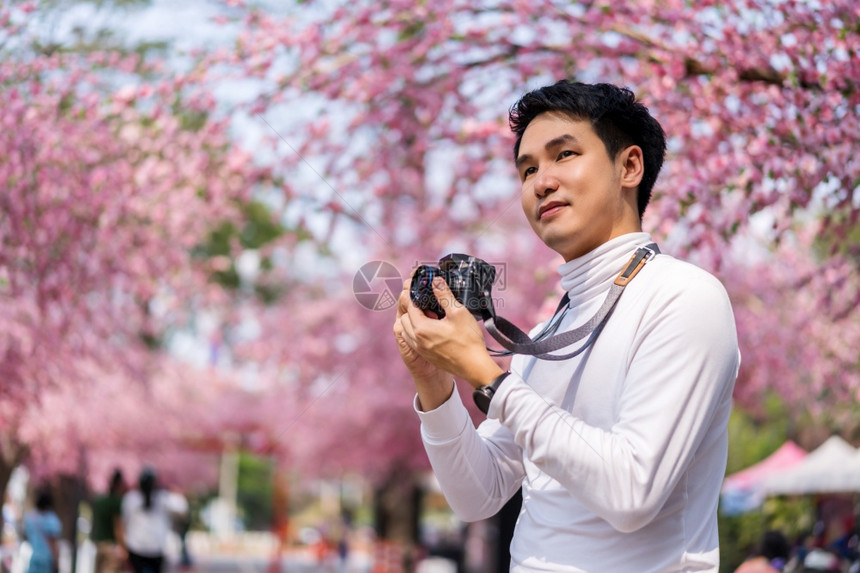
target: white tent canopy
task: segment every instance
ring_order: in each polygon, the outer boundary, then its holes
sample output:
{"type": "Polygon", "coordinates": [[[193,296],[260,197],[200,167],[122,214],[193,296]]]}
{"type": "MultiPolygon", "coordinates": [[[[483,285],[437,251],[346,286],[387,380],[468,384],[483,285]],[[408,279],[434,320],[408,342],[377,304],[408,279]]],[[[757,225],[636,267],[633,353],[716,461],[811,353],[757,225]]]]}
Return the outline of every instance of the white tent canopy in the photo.
{"type": "Polygon", "coordinates": [[[820,446],[808,454],[803,461],[790,469],[766,479],[762,489],[768,495],[779,495],[856,492],[860,492],[860,450],[855,448],[838,436],[832,436],[820,446]]]}

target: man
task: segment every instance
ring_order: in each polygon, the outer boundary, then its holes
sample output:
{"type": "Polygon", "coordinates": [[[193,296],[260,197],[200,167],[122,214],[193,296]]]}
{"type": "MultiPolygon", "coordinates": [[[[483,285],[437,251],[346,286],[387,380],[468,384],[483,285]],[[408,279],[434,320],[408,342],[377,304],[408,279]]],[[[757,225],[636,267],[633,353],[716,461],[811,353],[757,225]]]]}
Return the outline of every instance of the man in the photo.
{"type": "MultiPolygon", "coordinates": [[[[400,352],[417,388],[415,405],[427,454],[452,509],[466,522],[492,517],[520,487],[524,500],[511,545],[511,571],[608,572],[717,571],[719,559],[716,512],[727,452],[727,424],[740,356],[731,306],[722,285],[705,271],[661,253],[651,258],[627,286],[596,341],[576,357],[556,362],[515,354],[510,373],[504,373],[487,351],[480,327],[467,309],[457,303],[443,280],[433,282],[434,293],[447,314],[442,320],[427,316],[410,301],[407,281],[400,297],[394,332],[400,352]],[[486,420],[475,430],[455,388],[452,374],[490,398],[486,420]]],[[[525,94],[511,110],[515,161],[522,183],[522,207],[536,235],[567,261],[559,267],[561,283],[571,298],[558,331],[578,329],[600,310],[611,286],[638,248],[652,243],[640,224],[666,151],[663,130],[629,91],[605,84],[589,85],[564,81],[525,94]]]]}

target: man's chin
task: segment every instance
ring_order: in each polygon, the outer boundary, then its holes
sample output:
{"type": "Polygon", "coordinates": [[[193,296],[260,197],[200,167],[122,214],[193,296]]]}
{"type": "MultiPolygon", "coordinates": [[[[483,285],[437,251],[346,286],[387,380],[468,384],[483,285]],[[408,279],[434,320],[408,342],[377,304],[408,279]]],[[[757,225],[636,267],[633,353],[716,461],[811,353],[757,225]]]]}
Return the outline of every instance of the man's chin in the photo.
{"type": "Polygon", "coordinates": [[[544,244],[553,251],[560,255],[566,261],[576,258],[575,253],[575,249],[572,249],[570,245],[561,241],[543,240],[544,244]]]}
{"type": "Polygon", "coordinates": [[[584,255],[593,250],[596,246],[589,246],[580,242],[574,241],[568,236],[563,237],[548,237],[542,238],[543,242],[551,249],[562,257],[566,262],[584,255]]]}

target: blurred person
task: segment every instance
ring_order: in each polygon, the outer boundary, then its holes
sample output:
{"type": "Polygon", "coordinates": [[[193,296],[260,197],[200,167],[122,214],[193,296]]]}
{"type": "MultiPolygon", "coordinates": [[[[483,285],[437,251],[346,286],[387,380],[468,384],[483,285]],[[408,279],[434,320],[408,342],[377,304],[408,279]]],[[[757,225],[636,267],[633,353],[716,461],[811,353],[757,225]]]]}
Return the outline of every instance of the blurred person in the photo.
{"type": "Polygon", "coordinates": [[[126,493],[122,502],[122,539],[128,555],[128,562],[135,573],[159,573],[163,570],[168,539],[175,519],[186,516],[188,509],[187,499],[179,493],[168,491],[159,487],[157,476],[154,469],[147,467],[141,471],[138,481],[138,487],[126,493]]]}
{"type": "Polygon", "coordinates": [[[58,570],[59,558],[59,540],[62,533],[62,526],[59,518],[54,509],[53,498],[48,487],[41,487],[36,495],[35,508],[27,512],[23,519],[23,528],[25,537],[32,549],[28,573],[53,573],[58,570]]]}
{"type": "Polygon", "coordinates": [[[840,558],[835,554],[828,550],[820,548],[814,548],[804,557],[802,573],[818,573],[822,572],[833,573],[841,573],[843,568],[840,558]]]}
{"type": "Polygon", "coordinates": [[[845,515],[838,523],[834,525],[835,532],[833,541],[829,544],[828,548],[840,557],[844,562],[851,563],[856,562],[859,556],[858,551],[860,542],[855,525],[855,519],[854,515],[845,515]]]}
{"type": "Polygon", "coordinates": [[[16,554],[19,544],[19,537],[18,533],[19,529],[17,512],[7,491],[4,498],[4,502],[2,506],[2,529],[0,529],[0,572],[6,573],[11,570],[14,555],[16,554]]]}
{"type": "Polygon", "coordinates": [[[780,573],[784,571],[790,555],[791,548],[786,536],[779,531],[774,530],[765,533],[759,543],[755,555],[746,560],[736,569],[734,573],[780,573]]]}
{"type": "Polygon", "coordinates": [[[796,535],[790,551],[790,556],[787,564],[785,570],[790,573],[795,573],[802,571],[804,560],[810,549],[812,543],[811,538],[811,534],[808,530],[796,535]]]}
{"type": "Polygon", "coordinates": [[[122,503],[126,488],[122,471],[116,468],[109,479],[108,490],[93,501],[92,506],[92,521],[91,540],[96,545],[95,573],[115,573],[120,571],[126,558],[125,551],[120,542],[122,523],[122,503]]]}
{"type": "Polygon", "coordinates": [[[350,553],[350,538],[353,525],[353,511],[348,507],[342,507],[339,518],[334,529],[335,548],[337,557],[337,571],[346,571],[350,553]]]}
{"type": "Polygon", "coordinates": [[[190,553],[187,539],[191,524],[190,512],[185,512],[185,514],[176,517],[174,523],[175,529],[180,541],[180,568],[183,570],[190,570],[193,566],[193,560],[190,553]]]}
{"type": "Polygon", "coordinates": [[[740,357],[731,303],[721,283],[708,272],[659,251],[642,227],[642,217],[664,158],[667,139],[660,125],[629,90],[610,85],[562,81],[524,94],[508,115],[515,136],[514,163],[520,177],[522,210],[536,235],[566,261],[558,268],[567,297],[549,322],[560,333],[585,333],[578,344],[563,349],[549,359],[514,353],[509,371],[504,371],[488,352],[482,330],[469,309],[455,300],[449,286],[439,277],[431,288],[446,316],[424,312],[410,299],[410,281],[405,281],[393,329],[398,348],[417,389],[413,407],[419,417],[425,450],[450,506],[462,520],[472,522],[493,516],[522,488],[523,502],[510,547],[512,572],[619,572],[718,571],[717,509],[728,449],[727,426],[740,357]],[[467,383],[486,418],[476,429],[455,387],[455,378],[467,383]],[[637,271],[610,314],[605,314],[611,295],[637,271]]]}

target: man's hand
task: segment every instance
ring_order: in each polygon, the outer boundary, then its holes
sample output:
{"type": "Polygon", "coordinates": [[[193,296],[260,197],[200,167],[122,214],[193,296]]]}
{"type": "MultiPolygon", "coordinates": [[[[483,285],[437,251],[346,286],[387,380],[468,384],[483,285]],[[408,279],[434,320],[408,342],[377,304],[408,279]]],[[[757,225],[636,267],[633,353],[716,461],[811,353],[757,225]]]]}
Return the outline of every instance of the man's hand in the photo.
{"type": "Polygon", "coordinates": [[[419,401],[423,412],[433,410],[449,399],[454,389],[454,383],[452,378],[449,374],[435,366],[417,352],[407,339],[403,326],[402,317],[406,316],[410,306],[414,307],[410,297],[411,277],[404,282],[403,289],[398,299],[397,315],[393,327],[396,342],[402,359],[415,383],[419,401]]]}
{"type": "Polygon", "coordinates": [[[487,352],[482,330],[472,314],[456,300],[445,281],[438,277],[433,281],[434,294],[447,315],[441,320],[427,316],[409,299],[409,284],[405,282],[398,310],[398,322],[395,326],[399,344],[404,344],[408,351],[406,355],[401,349],[401,356],[408,357],[413,365],[421,364],[422,369],[435,368],[466,380],[474,387],[488,384],[503,371],[487,352]]]}
{"type": "Polygon", "coordinates": [[[411,278],[404,282],[403,289],[398,300],[397,314],[393,330],[401,358],[416,382],[423,381],[433,381],[443,375],[447,379],[447,375],[418,353],[407,334],[404,327],[403,317],[407,315],[410,307],[414,306],[410,297],[410,290],[411,278]]]}

